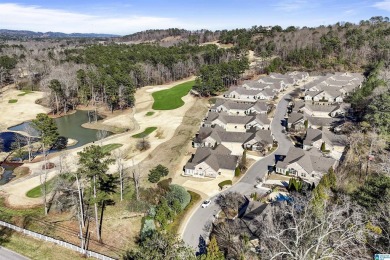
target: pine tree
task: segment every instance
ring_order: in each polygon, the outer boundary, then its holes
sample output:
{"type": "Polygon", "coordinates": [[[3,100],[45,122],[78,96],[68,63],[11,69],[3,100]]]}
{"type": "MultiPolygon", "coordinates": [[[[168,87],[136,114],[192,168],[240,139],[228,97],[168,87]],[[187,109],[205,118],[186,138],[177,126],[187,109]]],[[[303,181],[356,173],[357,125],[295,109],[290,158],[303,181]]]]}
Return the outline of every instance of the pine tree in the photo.
{"type": "Polygon", "coordinates": [[[207,247],[207,253],[200,258],[203,260],[224,260],[225,258],[223,254],[220,250],[216,239],[213,235],[207,247]]]}

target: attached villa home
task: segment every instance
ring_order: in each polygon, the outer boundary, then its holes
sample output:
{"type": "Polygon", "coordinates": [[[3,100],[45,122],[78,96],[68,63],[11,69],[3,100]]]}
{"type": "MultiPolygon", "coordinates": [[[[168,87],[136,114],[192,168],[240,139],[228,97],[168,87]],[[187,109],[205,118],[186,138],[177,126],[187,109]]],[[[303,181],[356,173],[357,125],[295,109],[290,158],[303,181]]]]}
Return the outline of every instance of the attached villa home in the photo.
{"type": "Polygon", "coordinates": [[[301,113],[296,112],[291,112],[289,115],[288,119],[287,117],[287,123],[288,129],[300,130],[304,128],[305,128],[305,124],[304,126],[305,120],[304,115],[301,113]]]}
{"type": "Polygon", "coordinates": [[[243,144],[244,148],[247,149],[255,151],[260,151],[264,152],[272,148],[274,141],[273,135],[272,134],[270,130],[257,130],[251,137],[250,139],[243,144]]]}
{"type": "Polygon", "coordinates": [[[303,150],[309,150],[313,147],[323,152],[329,153],[333,158],[338,159],[340,158],[344,150],[347,143],[347,137],[344,135],[338,135],[326,129],[321,130],[317,129],[308,128],[303,143],[303,150]]]}
{"type": "Polygon", "coordinates": [[[231,151],[222,145],[219,145],[213,149],[204,147],[198,148],[192,158],[187,163],[184,167],[184,176],[203,177],[215,178],[219,175],[224,175],[225,177],[234,178],[234,172],[237,166],[238,162],[238,156],[231,155],[231,151]]]}
{"type": "Polygon", "coordinates": [[[240,116],[234,115],[236,116],[228,115],[227,113],[223,112],[219,113],[213,112],[209,112],[204,122],[203,126],[208,127],[212,127],[216,125],[217,125],[226,130],[226,131],[239,132],[245,132],[247,129],[247,124],[253,121],[255,117],[253,116],[240,116]]]}
{"type": "Polygon", "coordinates": [[[320,180],[323,175],[328,172],[331,167],[334,168],[337,166],[337,160],[323,156],[321,153],[315,150],[307,151],[295,147],[291,147],[283,161],[278,161],[276,165],[276,172],[282,174],[292,176],[300,177],[305,181],[309,183],[313,183],[317,184],[320,180]]]}
{"type": "Polygon", "coordinates": [[[243,102],[230,100],[218,99],[217,100],[216,102],[210,109],[211,112],[219,112],[217,113],[223,112],[227,113],[229,115],[240,115],[261,114],[267,114],[271,107],[265,102],[267,101],[259,100],[255,102],[243,102]]]}
{"type": "Polygon", "coordinates": [[[292,107],[291,112],[304,112],[302,111],[305,106],[306,105],[304,101],[300,100],[297,100],[292,103],[292,107]]]}
{"type": "Polygon", "coordinates": [[[331,103],[339,103],[343,102],[343,95],[340,91],[339,89],[336,89],[332,87],[328,87],[320,91],[308,91],[305,95],[305,101],[312,102],[318,102],[322,103],[326,102],[331,103]]]}
{"type": "Polygon", "coordinates": [[[216,126],[215,128],[208,127],[204,127],[200,128],[199,132],[195,137],[193,141],[193,147],[215,147],[221,144],[223,145],[231,151],[233,155],[242,155],[243,149],[243,144],[252,138],[253,133],[249,132],[230,132],[226,131],[220,127],[216,126]]]}
{"type": "Polygon", "coordinates": [[[249,108],[246,112],[246,114],[267,114],[271,109],[271,105],[267,104],[266,101],[262,100],[258,100],[257,102],[253,104],[253,106],[249,108]]]}
{"type": "Polygon", "coordinates": [[[298,82],[296,83],[299,83],[303,81],[305,81],[309,78],[309,74],[308,72],[304,72],[294,71],[287,74],[287,75],[293,78],[298,82]]]}
{"type": "Polygon", "coordinates": [[[253,120],[246,124],[246,128],[247,130],[255,128],[256,129],[260,129],[269,130],[271,121],[268,119],[267,114],[257,114],[255,118],[253,120]]]}
{"type": "Polygon", "coordinates": [[[272,89],[249,89],[242,87],[230,87],[230,88],[224,95],[225,98],[239,99],[240,100],[246,101],[265,100],[271,100],[276,96],[275,92],[272,91],[272,89]]]}
{"type": "Polygon", "coordinates": [[[210,108],[210,111],[215,112],[224,112],[228,114],[229,115],[247,115],[247,111],[251,109],[254,105],[256,103],[246,102],[239,102],[230,100],[218,99],[214,105],[210,108]]]}
{"type": "Polygon", "coordinates": [[[292,84],[287,82],[287,81],[288,80],[275,78],[269,77],[263,77],[258,80],[259,83],[272,84],[274,87],[274,89],[278,89],[282,90],[286,88],[292,84]]]}
{"type": "Polygon", "coordinates": [[[318,117],[306,116],[306,118],[308,122],[308,127],[311,128],[317,128],[315,129],[322,128],[331,128],[336,127],[344,122],[344,120],[338,118],[334,118],[318,117]]]}

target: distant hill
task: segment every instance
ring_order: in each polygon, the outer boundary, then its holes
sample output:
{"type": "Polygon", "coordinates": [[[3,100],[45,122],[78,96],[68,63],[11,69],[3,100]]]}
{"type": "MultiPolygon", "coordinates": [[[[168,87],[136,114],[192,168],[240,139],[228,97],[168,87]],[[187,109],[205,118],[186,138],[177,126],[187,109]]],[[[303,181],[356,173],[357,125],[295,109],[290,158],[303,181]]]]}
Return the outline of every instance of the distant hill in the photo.
{"type": "Polygon", "coordinates": [[[148,30],[139,32],[121,37],[122,38],[115,39],[120,42],[138,43],[151,42],[158,42],[162,46],[166,45],[167,46],[172,45],[183,42],[187,42],[197,44],[219,40],[220,31],[201,30],[192,31],[183,29],[173,28],[167,29],[160,29],[148,30]]]}
{"type": "Polygon", "coordinates": [[[59,32],[36,32],[24,30],[16,30],[0,29],[0,37],[7,38],[106,38],[119,37],[119,35],[107,34],[83,33],[70,33],[70,34],[59,32]]]}

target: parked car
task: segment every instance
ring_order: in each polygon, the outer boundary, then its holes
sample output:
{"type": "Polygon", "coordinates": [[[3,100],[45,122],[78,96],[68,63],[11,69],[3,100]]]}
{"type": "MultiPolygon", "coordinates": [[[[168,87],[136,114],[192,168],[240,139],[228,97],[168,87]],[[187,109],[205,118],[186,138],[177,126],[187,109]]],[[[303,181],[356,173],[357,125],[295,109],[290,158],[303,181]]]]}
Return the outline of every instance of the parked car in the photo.
{"type": "Polygon", "coordinates": [[[210,200],[206,200],[202,203],[201,207],[204,208],[208,207],[211,203],[211,201],[210,200]]]}

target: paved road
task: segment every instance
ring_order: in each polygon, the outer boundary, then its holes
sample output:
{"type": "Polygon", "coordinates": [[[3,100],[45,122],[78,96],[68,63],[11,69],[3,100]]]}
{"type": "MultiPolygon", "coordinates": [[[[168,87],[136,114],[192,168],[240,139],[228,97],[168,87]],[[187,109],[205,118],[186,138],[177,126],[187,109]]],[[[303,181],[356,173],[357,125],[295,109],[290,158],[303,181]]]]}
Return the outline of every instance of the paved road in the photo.
{"type": "MultiPolygon", "coordinates": [[[[285,99],[290,98],[289,93],[281,99],[276,108],[274,118],[271,124],[271,130],[275,138],[278,142],[278,148],[274,152],[258,161],[251,167],[240,181],[225,192],[230,191],[236,191],[248,196],[251,193],[255,191],[254,184],[255,186],[257,178],[262,177],[268,172],[268,167],[275,165],[275,155],[285,155],[293,144],[291,142],[282,131],[285,128],[281,125],[287,110],[288,101],[285,99]]],[[[219,210],[219,207],[214,202],[216,196],[211,198],[212,203],[209,207],[196,210],[188,222],[183,234],[183,240],[190,246],[198,250],[205,238],[207,238],[211,225],[213,217],[219,210]]]]}
{"type": "Polygon", "coordinates": [[[30,258],[27,258],[17,253],[3,247],[0,247],[0,259],[3,260],[27,260],[30,258]]]}

